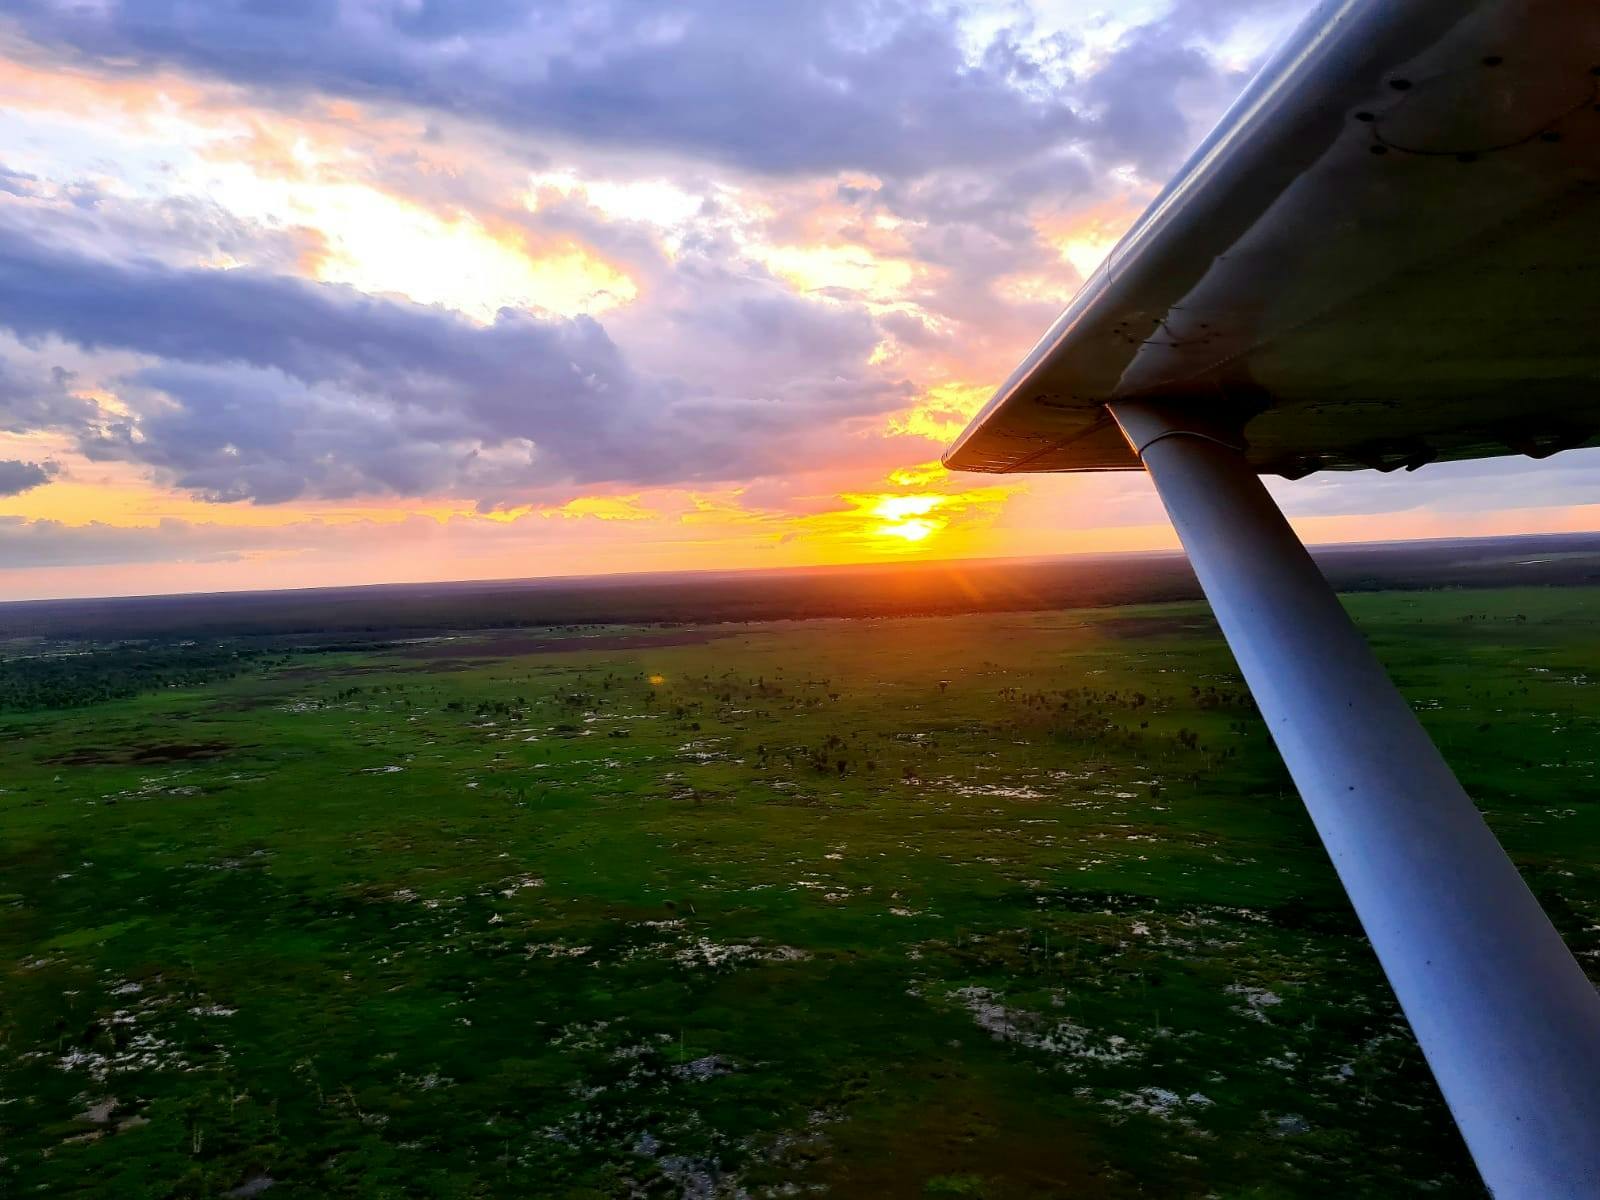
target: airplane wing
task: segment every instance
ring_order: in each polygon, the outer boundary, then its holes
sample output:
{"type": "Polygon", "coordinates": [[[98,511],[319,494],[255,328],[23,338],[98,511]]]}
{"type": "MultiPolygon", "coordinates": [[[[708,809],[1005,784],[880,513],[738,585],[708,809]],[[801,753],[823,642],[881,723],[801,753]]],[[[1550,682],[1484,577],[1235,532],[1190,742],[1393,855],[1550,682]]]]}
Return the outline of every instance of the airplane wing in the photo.
{"type": "Polygon", "coordinates": [[[1600,5],[1589,1],[1344,0],[1324,5],[1254,82],[945,456],[951,469],[993,472],[1139,469],[1139,462],[1103,408],[1107,400],[1139,398],[1242,421],[1252,467],[1295,478],[1320,469],[1419,467],[1428,461],[1520,453],[1538,456],[1600,441],[1600,98],[1600,5]]]}

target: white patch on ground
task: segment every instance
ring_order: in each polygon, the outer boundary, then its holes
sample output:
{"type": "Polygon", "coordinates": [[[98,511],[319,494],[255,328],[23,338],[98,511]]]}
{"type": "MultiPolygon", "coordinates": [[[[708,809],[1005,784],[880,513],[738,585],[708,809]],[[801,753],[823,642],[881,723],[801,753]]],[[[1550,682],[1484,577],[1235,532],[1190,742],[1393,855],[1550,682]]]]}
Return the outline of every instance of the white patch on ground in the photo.
{"type": "Polygon", "coordinates": [[[710,737],[689,742],[677,748],[675,752],[678,758],[683,761],[702,763],[716,761],[733,761],[733,756],[725,751],[714,748],[731,741],[729,737],[710,737]]]}
{"type": "Polygon", "coordinates": [[[1235,1006],[1235,1010],[1263,1022],[1267,1020],[1264,1010],[1282,1003],[1282,998],[1268,989],[1240,984],[1231,984],[1224,990],[1227,994],[1239,997],[1243,1002],[1244,1007],[1235,1006]]]}
{"type": "Polygon", "coordinates": [[[749,1194],[732,1178],[724,1175],[718,1161],[695,1158],[683,1155],[663,1155],[661,1141],[646,1131],[634,1142],[633,1153],[654,1160],[660,1173],[677,1189],[676,1196],[681,1200],[721,1200],[725,1197],[745,1197],[749,1194]]]}
{"type": "MultiPolygon", "coordinates": [[[[179,1001],[150,984],[127,982],[115,984],[106,989],[111,995],[128,999],[131,1007],[116,1009],[100,1020],[114,1030],[112,1047],[106,1051],[97,1048],[73,1047],[64,1052],[40,1050],[20,1054],[19,1059],[47,1061],[66,1074],[81,1074],[96,1083],[104,1084],[110,1077],[143,1072],[192,1071],[198,1067],[181,1053],[162,1027],[170,1020],[169,1012],[179,1001]]],[[[227,1061],[227,1050],[218,1048],[211,1052],[216,1061],[227,1061]]]]}
{"type": "Polygon", "coordinates": [[[117,1108],[119,1102],[116,1097],[108,1097],[88,1105],[85,1111],[76,1115],[73,1119],[99,1125],[109,1123],[112,1112],[117,1108]]]}
{"type": "Polygon", "coordinates": [[[681,965],[693,968],[713,968],[742,965],[754,962],[773,962],[800,961],[810,958],[808,951],[788,946],[766,946],[758,942],[719,944],[704,937],[699,937],[692,943],[677,948],[671,955],[672,960],[681,965]]]}
{"type": "MultiPolygon", "coordinates": [[[[188,1070],[190,1065],[174,1050],[171,1042],[149,1031],[135,1031],[121,1047],[109,1055],[88,1049],[76,1048],[59,1057],[56,1064],[61,1071],[71,1073],[81,1071],[97,1083],[104,1083],[109,1076],[146,1071],[188,1070]]],[[[116,1021],[124,1015],[119,1012],[112,1020],[116,1021]]]]}
{"type": "Polygon", "coordinates": [[[443,1087],[447,1087],[453,1084],[453,1079],[443,1076],[436,1072],[429,1072],[419,1076],[402,1073],[399,1077],[400,1084],[404,1087],[409,1087],[421,1091],[430,1091],[443,1087]]]}
{"type": "Polygon", "coordinates": [[[255,1175],[238,1186],[224,1193],[225,1197],[243,1200],[259,1195],[274,1186],[276,1181],[268,1175],[255,1175]]]}
{"type": "Polygon", "coordinates": [[[703,1082],[724,1075],[733,1073],[738,1069],[736,1064],[719,1054],[711,1054],[687,1063],[680,1064],[671,1068],[671,1075],[693,1082],[703,1082]]]}
{"type": "Polygon", "coordinates": [[[1009,786],[998,784],[953,784],[949,787],[954,794],[969,798],[996,798],[1016,800],[1034,801],[1048,799],[1049,794],[1026,786],[1009,786]]]}
{"type": "Polygon", "coordinates": [[[1194,1115],[1197,1111],[1211,1107],[1214,1102],[1202,1093],[1195,1092],[1186,1097],[1165,1088],[1149,1086],[1104,1100],[1102,1104],[1123,1114],[1137,1114],[1150,1116],[1192,1128],[1195,1124],[1194,1115]]]}
{"type": "Polygon", "coordinates": [[[526,949],[525,958],[548,957],[553,959],[582,957],[588,955],[593,948],[588,945],[571,945],[559,941],[547,943],[529,944],[526,949]]]}
{"type": "Polygon", "coordinates": [[[541,888],[545,886],[545,880],[541,877],[529,875],[523,875],[501,882],[505,885],[498,889],[501,896],[509,898],[522,890],[541,888]]]}
{"type": "Polygon", "coordinates": [[[1119,1035],[1102,1035],[1066,1020],[1052,1019],[1024,1010],[1008,1008],[992,990],[984,987],[965,987],[950,993],[971,1012],[976,1024],[995,1038],[1065,1059],[1108,1064],[1138,1060],[1144,1053],[1119,1035]]]}

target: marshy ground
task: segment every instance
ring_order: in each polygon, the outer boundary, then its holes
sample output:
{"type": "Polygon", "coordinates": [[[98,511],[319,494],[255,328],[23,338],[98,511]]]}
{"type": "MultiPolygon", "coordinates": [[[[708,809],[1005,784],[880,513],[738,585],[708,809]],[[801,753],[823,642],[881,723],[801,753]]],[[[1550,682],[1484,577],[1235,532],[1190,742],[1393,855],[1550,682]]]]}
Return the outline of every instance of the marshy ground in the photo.
{"type": "MultiPolygon", "coordinates": [[[[363,647],[169,649],[154,675],[129,667],[148,647],[79,647],[70,686],[107,678],[106,699],[60,709],[11,662],[0,776],[0,1196],[834,1196],[1137,1197],[1479,1196],[1471,1165],[1206,610],[1187,604],[1043,613],[465,633],[363,647]]],[[[1357,595],[1351,608],[1582,960],[1600,975],[1599,589],[1571,588],[1357,595]]]]}

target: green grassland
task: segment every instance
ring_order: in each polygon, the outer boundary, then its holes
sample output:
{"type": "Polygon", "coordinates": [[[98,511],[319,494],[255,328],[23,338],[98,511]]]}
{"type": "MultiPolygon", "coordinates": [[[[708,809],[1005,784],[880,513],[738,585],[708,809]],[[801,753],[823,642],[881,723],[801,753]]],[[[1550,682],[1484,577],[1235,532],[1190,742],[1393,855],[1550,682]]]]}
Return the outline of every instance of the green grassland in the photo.
{"type": "MultiPolygon", "coordinates": [[[[1213,623],[1199,605],[1093,611],[469,634],[399,645],[245,656],[204,676],[172,670],[81,708],[0,713],[0,1196],[362,1197],[861,1196],[1276,1198],[1481,1194],[1458,1139],[1213,623]]],[[[1350,606],[1586,966],[1600,970],[1600,804],[1596,804],[1600,589],[1362,594],[1350,606]]],[[[127,649],[105,653],[108,675],[125,681],[127,649]]]]}

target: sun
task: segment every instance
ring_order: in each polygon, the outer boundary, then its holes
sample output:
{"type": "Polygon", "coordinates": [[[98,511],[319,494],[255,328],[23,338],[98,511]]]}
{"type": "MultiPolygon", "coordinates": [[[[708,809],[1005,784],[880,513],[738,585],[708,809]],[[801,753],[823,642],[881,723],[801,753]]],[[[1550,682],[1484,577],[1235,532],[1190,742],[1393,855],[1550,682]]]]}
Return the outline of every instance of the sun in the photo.
{"type": "Polygon", "coordinates": [[[883,495],[869,510],[871,515],[883,520],[869,531],[875,537],[910,545],[921,543],[945,527],[947,520],[932,514],[946,502],[945,496],[934,494],[917,495],[883,495]]]}
{"type": "Polygon", "coordinates": [[[872,531],[878,536],[902,539],[907,542],[914,543],[924,541],[942,526],[925,519],[915,518],[898,523],[881,525],[872,531]]]}
{"type": "Polygon", "coordinates": [[[906,558],[928,553],[937,548],[944,553],[971,541],[972,530],[986,525],[1017,486],[981,488],[957,492],[911,490],[941,476],[923,466],[901,469],[890,474],[887,480],[901,491],[840,492],[841,507],[796,518],[809,535],[843,549],[846,553],[906,558]]]}

